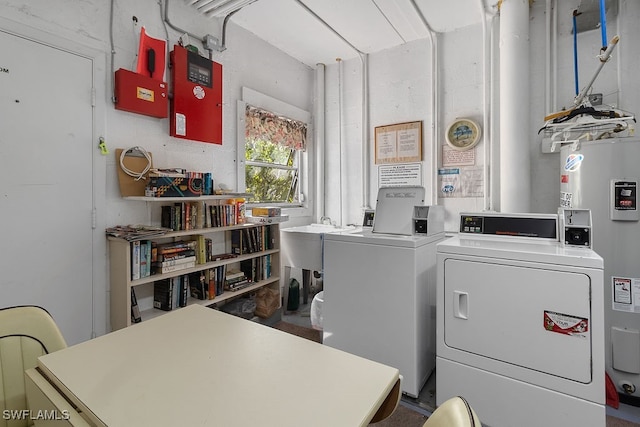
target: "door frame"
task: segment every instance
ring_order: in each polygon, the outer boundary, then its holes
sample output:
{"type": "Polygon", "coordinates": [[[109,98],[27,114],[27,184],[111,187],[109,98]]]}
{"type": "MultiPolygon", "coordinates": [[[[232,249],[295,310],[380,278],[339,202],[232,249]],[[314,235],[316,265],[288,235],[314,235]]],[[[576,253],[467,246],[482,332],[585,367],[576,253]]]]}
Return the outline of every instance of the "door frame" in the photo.
{"type": "Polygon", "coordinates": [[[98,145],[100,136],[106,139],[106,111],[107,97],[106,93],[107,85],[106,79],[107,53],[104,47],[96,44],[95,40],[83,39],[81,43],[76,39],[69,39],[53,34],[23,23],[0,17],[0,31],[85,58],[91,61],[92,65],[93,105],[92,118],[92,140],[94,144],[92,159],[92,187],[93,221],[92,240],[92,337],[103,335],[109,331],[108,306],[108,297],[107,246],[105,233],[106,225],[106,167],[108,156],[102,155],[98,145]]]}

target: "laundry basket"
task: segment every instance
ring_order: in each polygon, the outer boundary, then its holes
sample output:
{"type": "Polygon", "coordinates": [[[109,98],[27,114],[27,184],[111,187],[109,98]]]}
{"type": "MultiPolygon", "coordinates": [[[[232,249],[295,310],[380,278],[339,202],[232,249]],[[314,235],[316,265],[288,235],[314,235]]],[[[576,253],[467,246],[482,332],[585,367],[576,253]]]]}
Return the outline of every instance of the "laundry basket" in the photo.
{"type": "Polygon", "coordinates": [[[322,330],[323,328],[323,324],[322,307],[324,300],[323,291],[319,291],[314,297],[311,304],[310,316],[313,329],[322,330]]]}

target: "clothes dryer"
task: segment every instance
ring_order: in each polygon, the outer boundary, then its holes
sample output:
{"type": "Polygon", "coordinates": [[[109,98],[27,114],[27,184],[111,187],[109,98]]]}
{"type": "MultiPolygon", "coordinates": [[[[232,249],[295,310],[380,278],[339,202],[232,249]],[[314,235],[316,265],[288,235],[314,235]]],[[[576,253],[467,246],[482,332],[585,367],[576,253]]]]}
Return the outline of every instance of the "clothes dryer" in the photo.
{"type": "Polygon", "coordinates": [[[464,396],[476,410],[484,425],[496,427],[585,426],[606,426],[605,395],[603,259],[588,247],[568,246],[558,236],[558,214],[461,214],[460,234],[437,244],[437,324],[436,405],[456,395],[464,396]]]}

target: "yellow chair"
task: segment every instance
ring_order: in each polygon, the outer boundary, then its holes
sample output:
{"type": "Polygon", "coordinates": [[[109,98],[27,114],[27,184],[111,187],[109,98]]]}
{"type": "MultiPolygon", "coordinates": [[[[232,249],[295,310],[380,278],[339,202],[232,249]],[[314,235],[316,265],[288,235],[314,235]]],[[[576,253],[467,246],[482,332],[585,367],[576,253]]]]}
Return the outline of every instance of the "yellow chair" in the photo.
{"type": "Polygon", "coordinates": [[[447,400],[435,410],[423,425],[423,427],[481,427],[482,425],[477,415],[466,400],[463,397],[457,396],[447,400]]]}
{"type": "MultiPolygon", "coordinates": [[[[29,409],[25,391],[25,370],[35,367],[39,356],[62,349],[67,346],[65,340],[52,317],[44,308],[33,306],[19,306],[0,309],[0,411],[3,415],[29,409]]],[[[0,427],[10,426],[15,427],[27,426],[31,424],[29,417],[15,417],[20,419],[5,419],[12,417],[2,416],[0,420],[0,427]]]]}

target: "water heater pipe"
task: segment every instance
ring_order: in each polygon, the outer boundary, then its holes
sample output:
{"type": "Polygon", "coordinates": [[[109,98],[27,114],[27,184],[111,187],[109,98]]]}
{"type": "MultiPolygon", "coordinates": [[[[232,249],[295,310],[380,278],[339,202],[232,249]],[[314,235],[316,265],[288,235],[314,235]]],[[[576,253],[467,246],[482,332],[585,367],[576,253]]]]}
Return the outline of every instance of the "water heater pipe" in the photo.
{"type": "Polygon", "coordinates": [[[529,124],[530,117],[529,96],[529,0],[505,0],[501,2],[500,18],[500,211],[505,212],[529,212],[531,193],[530,139],[529,124]]]}

